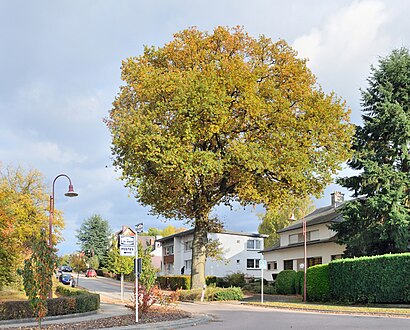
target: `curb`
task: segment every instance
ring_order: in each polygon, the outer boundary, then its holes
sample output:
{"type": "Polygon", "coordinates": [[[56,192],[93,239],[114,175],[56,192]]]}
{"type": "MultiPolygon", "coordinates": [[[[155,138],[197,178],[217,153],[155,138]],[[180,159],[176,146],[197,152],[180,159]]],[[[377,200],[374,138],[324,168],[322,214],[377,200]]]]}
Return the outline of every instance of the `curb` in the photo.
{"type": "MultiPolygon", "coordinates": [[[[98,309],[97,311],[93,311],[81,313],[68,314],[62,315],[51,316],[47,316],[42,319],[42,322],[46,321],[50,321],[68,319],[75,317],[85,317],[91,315],[98,314],[98,309]]],[[[22,319],[0,320],[0,327],[4,325],[16,324],[31,323],[37,323],[37,322],[36,318],[26,318],[22,319]]]]}
{"type": "Polygon", "coordinates": [[[108,329],[117,330],[143,329],[154,329],[163,330],[179,328],[190,326],[196,326],[196,325],[210,322],[213,318],[211,316],[204,314],[196,314],[196,316],[182,319],[174,321],[168,321],[153,323],[139,324],[131,325],[120,327],[113,327],[108,329]]]}

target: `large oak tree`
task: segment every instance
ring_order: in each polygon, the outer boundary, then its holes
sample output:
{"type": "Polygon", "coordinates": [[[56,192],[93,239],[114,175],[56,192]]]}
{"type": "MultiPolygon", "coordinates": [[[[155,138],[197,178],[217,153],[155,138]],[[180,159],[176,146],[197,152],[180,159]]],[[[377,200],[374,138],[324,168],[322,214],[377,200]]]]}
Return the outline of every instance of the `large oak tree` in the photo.
{"type": "Polygon", "coordinates": [[[114,165],[122,171],[122,177],[141,204],[150,206],[153,214],[182,219],[191,223],[195,227],[194,235],[192,265],[192,288],[201,287],[205,281],[205,266],[207,246],[207,233],[219,226],[209,218],[210,211],[219,204],[237,201],[244,205],[257,203],[278,204],[296,196],[319,195],[341,163],[347,159],[350,145],[351,127],[349,123],[349,112],[342,101],[332,93],[327,95],[321,90],[305,62],[282,40],[275,42],[264,36],[253,38],[240,28],[217,27],[211,34],[191,28],[174,35],[174,39],[162,47],[146,47],[142,55],[124,60],[122,67],[122,78],[124,82],[106,121],[112,135],[112,152],[114,156],[114,165]]]}

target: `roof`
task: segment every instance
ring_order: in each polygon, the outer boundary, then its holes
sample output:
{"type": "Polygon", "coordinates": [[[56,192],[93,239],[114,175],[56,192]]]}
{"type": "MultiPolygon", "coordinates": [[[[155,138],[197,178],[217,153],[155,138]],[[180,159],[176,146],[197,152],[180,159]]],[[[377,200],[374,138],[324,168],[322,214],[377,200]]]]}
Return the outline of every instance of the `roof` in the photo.
{"type": "MultiPolygon", "coordinates": [[[[219,232],[222,234],[245,236],[259,238],[265,238],[269,236],[267,235],[255,233],[238,232],[226,230],[219,232]]],[[[156,241],[162,242],[167,241],[174,238],[175,237],[181,237],[189,235],[194,233],[194,229],[193,228],[188,230],[171,235],[159,239],[156,241]]]]}
{"type": "MultiPolygon", "coordinates": [[[[291,244],[284,246],[280,246],[279,244],[269,248],[260,251],[260,253],[271,252],[269,251],[274,251],[296,247],[304,246],[304,242],[300,242],[300,243],[291,244]]],[[[331,237],[326,239],[320,239],[312,241],[307,241],[306,245],[312,245],[321,243],[336,242],[337,240],[337,235],[335,235],[331,237]]]]}
{"type": "MultiPolygon", "coordinates": [[[[331,206],[327,206],[315,210],[315,211],[305,216],[306,224],[307,227],[320,224],[327,223],[341,222],[343,219],[342,214],[338,212],[341,206],[335,207],[331,206]]],[[[281,233],[297,229],[302,228],[303,219],[299,219],[290,225],[282,229],[277,231],[277,233],[281,233]]]]}

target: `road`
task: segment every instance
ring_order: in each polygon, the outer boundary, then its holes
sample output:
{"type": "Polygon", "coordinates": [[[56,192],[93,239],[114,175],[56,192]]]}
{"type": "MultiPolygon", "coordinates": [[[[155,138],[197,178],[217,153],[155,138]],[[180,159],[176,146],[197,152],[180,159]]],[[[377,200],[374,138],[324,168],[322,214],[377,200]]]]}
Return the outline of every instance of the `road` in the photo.
{"type": "MultiPolygon", "coordinates": [[[[312,329],[333,329],[331,330],[362,329],[382,330],[389,329],[410,329],[410,319],[351,315],[326,314],[305,312],[281,311],[270,308],[258,307],[243,305],[236,303],[215,303],[180,303],[178,308],[194,313],[205,314],[211,315],[213,320],[208,323],[195,325],[195,330],[211,329],[214,330],[222,329],[226,330],[233,329],[256,329],[260,328],[269,329],[304,329],[308,330],[312,329]]],[[[103,278],[87,278],[80,276],[79,281],[79,285],[92,291],[100,293],[102,299],[111,299],[120,302],[120,282],[111,279],[103,278]]],[[[125,287],[126,298],[123,300],[129,301],[133,291],[133,285],[128,283],[125,287]]]]}
{"type": "MultiPolygon", "coordinates": [[[[120,281],[112,279],[100,277],[94,278],[88,278],[81,274],[78,279],[78,286],[85,288],[92,292],[96,292],[100,294],[102,301],[107,302],[114,302],[121,303],[121,290],[120,281]]],[[[124,298],[123,302],[130,302],[132,296],[134,291],[134,284],[132,283],[124,282],[124,298]]],[[[77,274],[73,274],[77,282],[77,274]]]]}

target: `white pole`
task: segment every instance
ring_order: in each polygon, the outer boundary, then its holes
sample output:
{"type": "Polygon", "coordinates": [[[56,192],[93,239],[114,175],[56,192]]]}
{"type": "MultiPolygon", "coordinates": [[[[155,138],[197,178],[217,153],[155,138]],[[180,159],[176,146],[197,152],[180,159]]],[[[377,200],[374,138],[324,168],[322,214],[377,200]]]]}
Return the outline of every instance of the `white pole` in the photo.
{"type": "Polygon", "coordinates": [[[125,274],[121,273],[121,301],[124,301],[124,275],[125,274]]]}
{"type": "Polygon", "coordinates": [[[137,324],[138,322],[138,300],[139,302],[138,295],[138,230],[136,227],[135,236],[135,293],[135,302],[136,306],[135,311],[135,318],[137,324]]]}
{"type": "Polygon", "coordinates": [[[263,286],[263,267],[261,267],[261,303],[265,302],[263,301],[263,294],[264,296],[263,288],[264,284],[263,286]]]}

